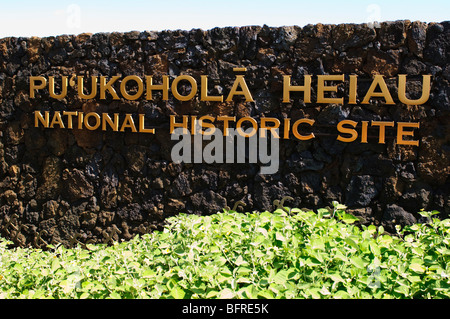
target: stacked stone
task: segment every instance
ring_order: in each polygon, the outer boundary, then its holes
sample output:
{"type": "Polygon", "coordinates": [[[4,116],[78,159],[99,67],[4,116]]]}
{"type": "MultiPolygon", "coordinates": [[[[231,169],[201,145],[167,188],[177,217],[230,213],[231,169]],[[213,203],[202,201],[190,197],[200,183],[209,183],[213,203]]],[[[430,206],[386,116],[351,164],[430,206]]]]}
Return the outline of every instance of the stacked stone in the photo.
{"type": "MultiPolygon", "coordinates": [[[[45,243],[103,242],[115,228],[113,239],[126,240],[160,226],[167,217],[179,213],[212,214],[239,201],[245,203],[245,210],[272,210],[274,200],[289,196],[294,199],[284,204],[304,208],[316,208],[330,205],[333,200],[343,203],[364,223],[382,224],[391,232],[395,223],[408,224],[418,221],[417,211],[435,209],[444,217],[450,213],[449,160],[450,62],[450,22],[434,23],[397,21],[381,23],[377,28],[365,24],[317,25],[282,27],[259,26],[218,28],[207,30],[83,34],[41,38],[3,38],[0,43],[0,235],[14,240],[17,245],[41,245],[45,243]],[[321,130],[312,141],[300,141],[293,139],[280,141],[280,170],[274,175],[260,175],[258,164],[175,164],[170,160],[171,142],[168,127],[169,115],[226,115],[239,117],[313,118],[321,130]],[[51,76],[92,75],[152,75],[156,80],[166,74],[172,78],[186,73],[199,80],[201,75],[208,75],[211,96],[222,94],[234,83],[234,67],[246,67],[245,78],[255,101],[205,102],[198,98],[183,103],[174,99],[134,100],[83,100],[72,90],[62,101],[49,98],[48,90],[41,90],[33,100],[29,96],[29,77],[33,75],[51,76]],[[376,99],[369,105],[340,105],[306,104],[299,98],[293,98],[291,103],[282,103],[283,74],[301,80],[305,74],[358,74],[358,97],[364,96],[373,75],[382,73],[391,92],[397,92],[396,74],[413,76],[432,74],[431,94],[427,103],[418,106],[388,105],[376,99]],[[150,124],[158,129],[156,134],[39,128],[34,125],[34,110],[98,112],[143,113],[150,124]],[[416,137],[420,142],[418,147],[396,145],[395,139],[387,136],[386,144],[370,143],[344,143],[337,141],[332,126],[342,119],[421,122],[416,137]]],[[[407,86],[409,98],[420,98],[421,87],[412,81],[407,86]]],[[[336,95],[345,97],[347,85],[341,82],[336,95]]],[[[317,97],[313,78],[312,101],[317,97]]]]}

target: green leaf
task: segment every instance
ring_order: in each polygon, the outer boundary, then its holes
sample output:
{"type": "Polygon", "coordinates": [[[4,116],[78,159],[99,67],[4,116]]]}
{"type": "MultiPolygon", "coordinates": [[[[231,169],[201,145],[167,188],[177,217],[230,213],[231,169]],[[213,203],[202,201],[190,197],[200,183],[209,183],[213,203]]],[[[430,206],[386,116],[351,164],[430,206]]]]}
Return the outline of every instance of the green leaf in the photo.
{"type": "Polygon", "coordinates": [[[411,275],[407,277],[408,280],[413,283],[417,283],[422,281],[421,277],[419,276],[411,276],[411,275]]]}
{"type": "Polygon", "coordinates": [[[114,273],[121,275],[126,274],[124,273],[128,273],[127,272],[125,268],[121,268],[119,269],[114,273]]]}
{"type": "Polygon", "coordinates": [[[91,297],[90,293],[88,292],[83,292],[80,296],[79,298],[82,299],[87,299],[91,297]]]}
{"type": "Polygon", "coordinates": [[[287,280],[287,275],[288,275],[287,271],[283,270],[281,270],[275,275],[273,279],[274,283],[281,285],[285,284],[287,280]]]}
{"type": "Polygon", "coordinates": [[[185,295],[185,293],[183,289],[181,287],[177,286],[172,289],[171,288],[170,294],[176,299],[183,299],[185,295]]]}
{"type": "Polygon", "coordinates": [[[232,299],[235,295],[235,294],[231,289],[227,288],[226,288],[221,291],[220,290],[219,297],[221,299],[232,299]]]}
{"type": "Polygon", "coordinates": [[[364,260],[357,256],[354,256],[350,258],[350,262],[356,267],[360,269],[364,269],[366,264],[364,261],[364,260]]]}
{"type": "Polygon", "coordinates": [[[450,219],[440,221],[434,217],[425,224],[416,224],[404,227],[400,232],[401,238],[385,233],[383,229],[373,225],[358,227],[344,221],[348,217],[343,210],[336,210],[337,219],[320,218],[319,214],[311,210],[292,209],[293,214],[263,212],[241,213],[220,213],[205,217],[180,214],[170,218],[163,232],[157,231],[109,246],[90,244],[88,251],[79,247],[70,249],[58,244],[53,250],[44,251],[32,248],[9,248],[4,239],[0,238],[0,298],[175,298],[380,298],[449,298],[450,219]]]}
{"type": "Polygon", "coordinates": [[[256,289],[253,285],[249,285],[244,288],[243,287],[243,291],[248,299],[256,299],[258,293],[256,289]]]}
{"type": "Polygon", "coordinates": [[[243,276],[248,275],[252,272],[252,269],[245,267],[239,267],[237,271],[238,274],[243,276]]]}
{"type": "Polygon", "coordinates": [[[114,291],[113,290],[110,294],[110,298],[115,299],[122,299],[122,298],[120,294],[114,291]]]}
{"type": "Polygon", "coordinates": [[[368,229],[369,233],[372,234],[376,233],[377,229],[376,230],[376,226],[371,224],[372,225],[369,225],[367,229],[368,229]]]}
{"type": "Polygon", "coordinates": [[[255,230],[260,233],[265,237],[269,236],[268,235],[268,231],[264,228],[260,227],[255,230]]]}
{"type": "Polygon", "coordinates": [[[338,299],[349,299],[350,297],[350,296],[346,291],[342,290],[338,290],[338,291],[334,293],[333,298],[338,299]]]}
{"type": "Polygon", "coordinates": [[[311,248],[314,249],[318,249],[323,250],[325,248],[324,243],[322,238],[318,238],[316,239],[312,239],[311,242],[311,248]]]}
{"type": "Polygon", "coordinates": [[[344,239],[345,242],[352,247],[358,250],[359,250],[359,246],[357,245],[355,241],[354,241],[349,237],[348,237],[344,239]]]}
{"type": "Polygon", "coordinates": [[[410,269],[417,273],[421,273],[425,272],[425,268],[420,264],[416,263],[413,263],[409,265],[409,269],[410,269]]]}
{"type": "Polygon", "coordinates": [[[343,210],[347,209],[347,206],[340,204],[339,204],[335,206],[335,209],[338,210],[343,210]]]}
{"type": "Polygon", "coordinates": [[[331,274],[327,276],[332,279],[334,283],[335,282],[345,282],[344,280],[339,274],[335,273],[336,274],[331,274]]]}
{"type": "Polygon", "coordinates": [[[378,246],[375,242],[370,242],[369,245],[370,250],[373,254],[373,255],[377,256],[381,254],[380,248],[378,246]]]}
{"type": "Polygon", "coordinates": [[[308,289],[307,292],[311,295],[313,299],[321,299],[320,290],[319,288],[310,288],[312,289],[308,289]]]}
{"type": "Polygon", "coordinates": [[[349,262],[348,261],[348,258],[344,255],[346,254],[340,251],[342,250],[336,250],[335,253],[334,258],[335,258],[345,263],[349,262]]]}
{"type": "Polygon", "coordinates": [[[331,210],[326,208],[319,208],[318,210],[317,208],[318,215],[319,213],[319,217],[323,216],[327,217],[331,215],[331,210]]]}
{"type": "Polygon", "coordinates": [[[311,266],[310,267],[321,265],[321,262],[317,259],[313,257],[308,257],[310,258],[307,258],[305,262],[307,266],[311,266]]]}
{"type": "Polygon", "coordinates": [[[91,253],[90,255],[89,251],[82,251],[77,257],[77,258],[82,259],[87,259],[91,257],[91,253]]]}
{"type": "Polygon", "coordinates": [[[155,271],[151,269],[148,269],[144,271],[142,275],[143,278],[151,278],[155,276],[156,274],[156,272],[155,271]]]}
{"type": "Polygon", "coordinates": [[[173,288],[177,287],[177,281],[174,279],[172,278],[168,280],[166,284],[167,288],[170,290],[175,289],[173,288]]]}
{"type": "Polygon", "coordinates": [[[408,296],[409,294],[409,290],[408,286],[402,285],[399,286],[395,288],[394,287],[394,291],[405,296],[408,296]]]}
{"type": "Polygon", "coordinates": [[[238,266],[245,265],[246,265],[249,263],[243,259],[241,255],[239,256],[238,257],[234,263],[238,266]]]}
{"type": "Polygon", "coordinates": [[[181,256],[185,254],[185,249],[184,251],[183,247],[179,246],[175,248],[174,250],[175,254],[176,254],[180,256],[181,256]]]}
{"type": "Polygon", "coordinates": [[[356,217],[350,214],[346,213],[344,213],[341,218],[344,223],[348,224],[352,224],[357,221],[359,221],[360,220],[356,217]]]}
{"type": "Polygon", "coordinates": [[[219,295],[219,292],[214,290],[209,290],[211,291],[208,291],[206,295],[206,299],[211,299],[219,295]]]}
{"type": "Polygon", "coordinates": [[[54,272],[60,267],[60,263],[58,259],[53,259],[51,266],[51,271],[54,272]]]}
{"type": "Polygon", "coordinates": [[[257,296],[265,299],[273,299],[274,297],[274,293],[273,295],[272,291],[266,289],[261,291],[260,291],[257,296]]]}
{"type": "Polygon", "coordinates": [[[282,233],[280,232],[276,232],[276,237],[275,235],[276,240],[278,240],[284,242],[286,239],[282,233]]]}
{"type": "MultiPolygon", "coordinates": [[[[379,237],[378,238],[380,243],[389,246],[393,241],[392,237],[388,235],[383,235],[379,237]]],[[[381,225],[380,227],[382,227],[381,225]]]]}

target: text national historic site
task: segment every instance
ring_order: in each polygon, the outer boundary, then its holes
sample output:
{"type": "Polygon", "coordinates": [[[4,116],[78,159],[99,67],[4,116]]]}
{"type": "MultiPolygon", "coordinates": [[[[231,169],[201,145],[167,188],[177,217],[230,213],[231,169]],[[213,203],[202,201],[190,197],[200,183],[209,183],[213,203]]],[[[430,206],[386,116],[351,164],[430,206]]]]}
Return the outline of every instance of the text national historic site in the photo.
{"type": "MultiPolygon", "coordinates": [[[[34,98],[43,89],[48,90],[50,97],[58,100],[66,98],[68,89],[73,88],[81,99],[88,100],[96,98],[104,101],[108,96],[114,100],[136,100],[142,98],[150,101],[154,99],[155,91],[160,92],[163,100],[168,101],[170,92],[177,101],[188,101],[198,97],[196,93],[200,92],[200,101],[223,102],[225,95],[208,96],[208,75],[201,75],[200,90],[195,78],[189,75],[179,75],[170,83],[169,76],[163,75],[161,84],[154,84],[152,76],[139,77],[133,74],[125,77],[117,76],[110,78],[103,76],[90,76],[90,92],[86,92],[84,76],[72,75],[70,80],[68,76],[61,76],[60,92],[56,92],[55,77],[30,76],[30,98],[34,98]],[[180,94],[178,86],[181,81],[189,82],[190,88],[187,95],[180,94]],[[115,88],[115,83],[119,88],[115,88]]],[[[285,118],[282,124],[278,118],[263,117],[259,127],[256,120],[250,117],[243,117],[237,120],[234,116],[222,116],[214,117],[207,115],[201,117],[184,115],[181,123],[176,121],[175,116],[170,115],[170,135],[177,126],[185,129],[192,128],[191,134],[196,134],[195,126],[199,123],[201,129],[199,134],[205,134],[204,129],[214,129],[206,134],[213,134],[217,122],[224,127],[223,136],[228,135],[228,128],[232,125],[241,136],[248,137],[255,135],[260,128],[263,135],[269,130],[275,138],[288,139],[292,135],[299,140],[309,140],[314,138],[314,132],[304,135],[299,132],[298,127],[303,124],[313,127],[315,120],[307,118],[299,119],[292,123],[290,118],[285,118]],[[252,130],[248,133],[243,131],[244,124],[251,126],[252,130]],[[282,126],[281,137],[275,130],[282,126]]],[[[123,131],[128,130],[135,133],[155,133],[155,128],[145,122],[144,114],[139,114],[136,121],[133,114],[127,113],[121,120],[118,113],[113,114],[92,112],[86,113],[78,111],[56,111],[51,115],[49,111],[42,112],[35,110],[35,127],[41,125],[46,128],[58,128],[77,129],[123,131]]],[[[367,143],[368,126],[377,127],[379,131],[378,143],[385,144],[385,127],[396,127],[397,145],[419,145],[417,140],[405,139],[405,136],[414,136],[413,130],[419,128],[419,122],[362,121],[359,133],[355,128],[360,123],[350,120],[342,120],[337,125],[338,135],[337,140],[344,142],[353,142],[359,137],[360,143],[367,143]]],[[[313,102],[320,104],[357,104],[357,95],[358,75],[338,75],[317,75],[317,99],[313,102]],[[348,79],[348,98],[325,96],[337,91],[337,86],[329,83],[344,82],[348,79]]],[[[296,92],[301,92],[304,103],[312,103],[311,95],[312,75],[304,75],[302,86],[291,84],[291,76],[284,74],[282,103],[290,103],[296,92]]],[[[422,75],[422,93],[420,98],[412,100],[407,97],[406,86],[407,74],[398,74],[398,100],[405,105],[420,105],[428,102],[431,85],[431,75],[422,75]]],[[[375,75],[368,90],[360,103],[369,105],[371,98],[380,98],[388,105],[396,105],[382,75],[375,75]]],[[[233,85],[225,99],[225,101],[232,101],[235,96],[243,97],[246,102],[255,102],[243,75],[237,75],[233,85]]],[[[247,72],[247,68],[233,68],[234,73],[247,72]]]]}

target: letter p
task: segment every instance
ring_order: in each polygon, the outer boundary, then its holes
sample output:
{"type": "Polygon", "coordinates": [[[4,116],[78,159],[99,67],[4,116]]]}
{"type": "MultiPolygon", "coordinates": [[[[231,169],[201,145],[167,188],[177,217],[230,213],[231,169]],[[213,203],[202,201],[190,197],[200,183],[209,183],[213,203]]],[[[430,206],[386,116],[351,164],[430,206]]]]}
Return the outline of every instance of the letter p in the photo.
{"type": "Polygon", "coordinates": [[[30,98],[35,98],[35,92],[36,90],[45,88],[47,85],[47,80],[42,76],[30,76],[30,98]],[[36,81],[40,81],[40,84],[36,84],[36,81]]]}

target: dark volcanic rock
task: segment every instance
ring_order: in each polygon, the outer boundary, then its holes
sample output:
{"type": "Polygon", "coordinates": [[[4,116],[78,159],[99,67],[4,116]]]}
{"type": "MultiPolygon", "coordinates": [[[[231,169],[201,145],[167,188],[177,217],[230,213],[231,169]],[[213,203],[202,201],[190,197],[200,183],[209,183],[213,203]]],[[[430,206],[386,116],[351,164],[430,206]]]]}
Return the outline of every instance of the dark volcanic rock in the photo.
{"type": "Polygon", "coordinates": [[[192,195],[190,198],[194,207],[200,212],[204,213],[205,211],[212,213],[221,212],[223,208],[227,205],[227,200],[222,196],[210,190],[206,191],[192,195]]]}
{"type": "Polygon", "coordinates": [[[94,187],[88,180],[82,171],[75,169],[71,170],[64,170],[62,179],[65,185],[64,189],[67,196],[69,200],[74,201],[79,199],[88,198],[93,195],[94,191],[94,187]]]}
{"type": "Polygon", "coordinates": [[[361,176],[355,176],[351,179],[349,184],[347,188],[347,196],[346,205],[353,207],[360,207],[369,206],[374,199],[378,196],[379,192],[379,186],[376,181],[375,178],[369,175],[363,175],[361,176]]]}
{"type": "Polygon", "coordinates": [[[408,212],[400,206],[394,204],[390,204],[392,205],[387,205],[383,215],[382,222],[386,228],[386,230],[392,233],[396,233],[395,225],[412,225],[417,221],[413,214],[408,212]]]}
{"type": "MultiPolygon", "coordinates": [[[[353,24],[270,27],[266,25],[192,30],[139,31],[70,35],[42,38],[0,38],[0,228],[2,237],[9,234],[2,230],[7,216],[17,215],[17,225],[23,225],[15,244],[30,245],[39,233],[46,242],[70,244],[75,235],[81,241],[103,242],[105,235],[117,229],[113,238],[126,240],[163,225],[164,218],[180,213],[213,214],[240,201],[246,204],[238,211],[269,210],[276,208],[274,201],[290,196],[285,205],[316,209],[336,201],[346,204],[349,210],[360,218],[360,224],[381,223],[390,231],[395,231],[394,224],[412,224],[419,209],[438,209],[445,218],[450,212],[450,128],[448,119],[450,110],[450,22],[382,21],[377,25],[353,24]],[[217,116],[252,117],[259,124],[265,116],[279,119],[281,134],[285,119],[307,118],[315,121],[312,126],[302,124],[298,131],[303,134],[314,133],[314,139],[305,141],[294,138],[291,125],[288,139],[279,139],[279,170],[274,174],[259,174],[263,163],[249,163],[249,150],[245,151],[246,163],[174,163],[171,159],[172,141],[169,131],[172,114],[180,124],[184,117],[211,115],[219,128],[224,128],[217,116]],[[78,95],[76,77],[69,85],[66,98],[52,99],[48,87],[37,90],[34,99],[30,95],[30,75],[56,78],[55,94],[61,93],[61,76],[84,76],[84,94],[92,92],[91,76],[122,77],[111,86],[119,96],[115,98],[107,89],[104,96],[84,99],[78,95]],[[56,122],[49,129],[35,124],[34,112],[49,112],[49,122],[53,122],[55,112],[71,112],[119,114],[119,131],[113,130],[101,120],[97,129],[78,129],[79,118],[73,116],[71,129],[64,117],[64,129],[56,122]],[[422,94],[422,75],[433,75],[429,100],[422,105],[404,105],[398,101],[398,74],[407,74],[406,97],[417,100],[422,94]],[[198,84],[196,97],[189,101],[179,101],[173,95],[172,81],[179,75],[191,75],[198,84]],[[312,75],[311,103],[304,103],[304,92],[291,92],[289,104],[283,102],[283,78],[291,75],[291,85],[303,85],[305,75],[312,75]],[[316,103],[318,95],[318,75],[344,74],[344,81],[326,81],[325,88],[335,86],[335,92],[326,91],[325,96],[345,99],[343,104],[316,103]],[[383,98],[374,96],[367,105],[362,103],[375,75],[383,76],[395,105],[387,105],[383,98]],[[123,97],[120,87],[124,76],[135,75],[143,80],[143,95],[133,101],[123,97]],[[408,139],[419,140],[419,146],[398,145],[397,122],[413,122],[421,124],[408,139]],[[231,101],[225,101],[238,74],[242,74],[254,100],[246,103],[238,94],[231,101]],[[357,139],[349,144],[338,140],[337,124],[343,120],[356,121],[357,139]],[[139,114],[143,114],[146,128],[155,127],[156,134],[132,132],[132,122],[121,131],[125,114],[132,114],[135,127],[139,130],[139,114]],[[169,78],[169,98],[165,100],[161,89],[153,89],[151,98],[146,94],[149,75],[153,85],[161,85],[166,74],[169,78]],[[224,103],[201,100],[201,75],[208,75],[208,96],[223,96],[224,103]],[[385,129],[385,143],[379,143],[380,129],[371,125],[372,121],[394,122],[394,126],[385,129]],[[349,103],[350,75],[357,75],[356,103],[349,103]],[[362,121],[368,122],[367,143],[361,143],[362,121]],[[233,67],[247,70],[235,72],[233,67]]],[[[181,81],[177,88],[180,94],[187,95],[192,87],[187,81],[181,81]]],[[[138,92],[139,86],[131,80],[124,89],[132,95],[138,92]]]]}

